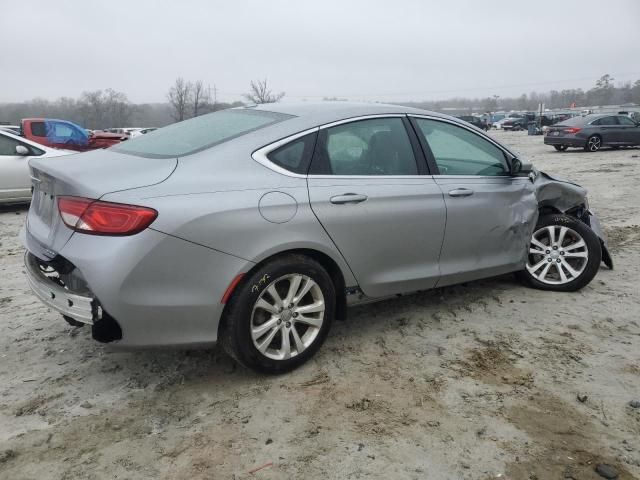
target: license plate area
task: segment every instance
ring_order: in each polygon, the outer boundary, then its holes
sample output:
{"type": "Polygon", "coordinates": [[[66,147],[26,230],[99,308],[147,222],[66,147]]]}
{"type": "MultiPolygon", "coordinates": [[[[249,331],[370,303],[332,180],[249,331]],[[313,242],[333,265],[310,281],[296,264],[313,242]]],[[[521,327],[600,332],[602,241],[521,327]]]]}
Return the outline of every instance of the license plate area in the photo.
{"type": "Polygon", "coordinates": [[[52,182],[48,180],[46,176],[41,175],[37,176],[32,176],[33,187],[32,202],[31,208],[35,214],[46,226],[50,227],[52,223],[54,210],[55,198],[53,194],[53,187],[52,182]]]}

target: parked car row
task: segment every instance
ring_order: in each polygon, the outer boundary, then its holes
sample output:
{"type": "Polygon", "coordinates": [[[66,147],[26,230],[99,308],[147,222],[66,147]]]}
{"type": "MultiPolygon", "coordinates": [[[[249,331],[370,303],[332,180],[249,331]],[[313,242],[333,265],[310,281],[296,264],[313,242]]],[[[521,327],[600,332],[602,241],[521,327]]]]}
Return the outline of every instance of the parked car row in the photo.
{"type": "Polygon", "coordinates": [[[72,122],[63,120],[43,118],[28,118],[22,120],[21,125],[0,125],[0,204],[17,203],[23,203],[31,201],[31,191],[32,183],[29,172],[29,160],[33,158],[50,158],[68,155],[79,152],[107,148],[133,137],[143,135],[156,129],[152,128],[128,129],[130,133],[124,134],[119,132],[103,131],[89,131],[72,122]]]}
{"type": "Polygon", "coordinates": [[[111,133],[123,135],[129,138],[133,138],[148,133],[157,129],[156,127],[152,127],[144,128],[139,127],[133,128],[130,127],[126,128],[111,128],[103,129],[102,132],[106,132],[111,133]]]}

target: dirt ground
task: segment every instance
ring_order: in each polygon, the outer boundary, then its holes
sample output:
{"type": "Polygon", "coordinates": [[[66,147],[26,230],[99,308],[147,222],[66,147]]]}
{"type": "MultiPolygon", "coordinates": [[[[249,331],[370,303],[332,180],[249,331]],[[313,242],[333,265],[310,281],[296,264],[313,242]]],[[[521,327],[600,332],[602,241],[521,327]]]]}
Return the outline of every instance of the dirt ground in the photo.
{"type": "Polygon", "coordinates": [[[640,393],[640,149],[558,153],[522,132],[498,132],[493,135],[533,161],[539,169],[569,177],[588,188],[591,206],[599,215],[610,239],[616,270],[602,269],[592,284],[578,293],[549,293],[526,289],[509,276],[467,284],[353,309],[347,321],[336,323],[324,347],[311,362],[291,374],[268,378],[237,367],[219,350],[113,352],[91,340],[89,328],[74,329],[30,295],[22,270],[22,248],[16,236],[27,212],[24,208],[0,209],[0,479],[29,479],[360,479],[598,479],[594,466],[604,462],[616,468],[620,479],[640,478],[640,409],[628,406],[640,393]]]}

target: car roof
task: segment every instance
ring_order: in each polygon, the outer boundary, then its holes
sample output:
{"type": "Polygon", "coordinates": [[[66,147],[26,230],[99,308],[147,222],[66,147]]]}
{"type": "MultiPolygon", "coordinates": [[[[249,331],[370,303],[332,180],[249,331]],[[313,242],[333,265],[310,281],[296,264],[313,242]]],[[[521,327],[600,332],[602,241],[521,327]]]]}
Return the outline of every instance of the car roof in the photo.
{"type": "Polygon", "coordinates": [[[412,113],[426,115],[424,114],[445,118],[454,118],[447,115],[411,107],[396,105],[377,103],[368,103],[333,101],[325,101],[321,102],[293,102],[289,103],[285,102],[239,107],[241,109],[254,109],[286,114],[307,119],[310,123],[320,125],[322,124],[360,116],[392,114],[407,114],[412,113]]]}

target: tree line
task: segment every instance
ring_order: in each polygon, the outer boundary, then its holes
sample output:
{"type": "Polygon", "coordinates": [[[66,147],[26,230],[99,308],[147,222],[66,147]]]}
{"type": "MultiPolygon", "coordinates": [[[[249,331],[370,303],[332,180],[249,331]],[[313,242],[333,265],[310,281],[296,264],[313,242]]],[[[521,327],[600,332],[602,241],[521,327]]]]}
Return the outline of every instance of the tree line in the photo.
{"type": "Polygon", "coordinates": [[[545,108],[558,109],[576,107],[634,104],[640,104],[640,79],[633,83],[626,82],[618,86],[614,85],[614,79],[610,74],[605,74],[597,80],[594,86],[586,91],[580,88],[559,90],[554,90],[544,93],[532,92],[528,94],[524,93],[516,97],[501,97],[497,95],[481,98],[468,98],[458,97],[446,100],[432,101],[407,102],[402,104],[436,111],[445,107],[463,109],[471,109],[487,111],[505,110],[536,111],[540,103],[544,104],[545,108]]]}
{"type": "MultiPolygon", "coordinates": [[[[147,127],[158,127],[226,108],[244,105],[239,101],[227,103],[217,101],[217,89],[200,81],[188,81],[179,76],[168,90],[166,103],[135,104],[129,101],[125,93],[109,89],[83,92],[78,98],[62,97],[54,101],[38,98],[29,101],[0,104],[0,122],[18,124],[22,118],[41,117],[66,119],[91,129],[134,126],[147,127]]],[[[631,103],[640,104],[640,80],[614,85],[614,78],[607,74],[598,79],[593,87],[587,90],[577,89],[552,90],[545,93],[532,92],[515,97],[501,97],[496,95],[483,98],[469,98],[457,97],[446,100],[403,102],[404,105],[438,111],[444,108],[472,109],[485,111],[510,110],[536,110],[541,102],[548,108],[561,108],[626,104],[631,103]]],[[[244,101],[253,104],[271,103],[279,101],[285,96],[285,92],[273,92],[266,79],[250,81],[248,92],[243,95],[244,101]]],[[[335,97],[325,97],[325,100],[347,100],[335,97]]]]}

